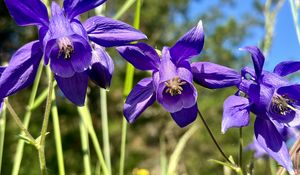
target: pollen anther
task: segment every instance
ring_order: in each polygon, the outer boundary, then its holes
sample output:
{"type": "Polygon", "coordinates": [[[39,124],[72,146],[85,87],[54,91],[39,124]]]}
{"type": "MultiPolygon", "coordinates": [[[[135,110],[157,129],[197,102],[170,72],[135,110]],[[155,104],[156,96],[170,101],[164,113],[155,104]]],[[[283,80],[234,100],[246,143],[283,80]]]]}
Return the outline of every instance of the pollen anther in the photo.
{"type": "Polygon", "coordinates": [[[186,84],[186,82],[181,80],[177,75],[176,77],[172,78],[172,79],[165,82],[165,84],[167,87],[166,91],[164,92],[169,93],[170,93],[171,96],[174,96],[182,93],[183,90],[182,85],[186,84]]]}
{"type": "Polygon", "coordinates": [[[69,38],[65,37],[62,38],[61,37],[58,41],[59,51],[59,56],[63,54],[64,55],[64,59],[68,60],[69,59],[71,58],[71,55],[74,51],[72,42],[69,38]]]}

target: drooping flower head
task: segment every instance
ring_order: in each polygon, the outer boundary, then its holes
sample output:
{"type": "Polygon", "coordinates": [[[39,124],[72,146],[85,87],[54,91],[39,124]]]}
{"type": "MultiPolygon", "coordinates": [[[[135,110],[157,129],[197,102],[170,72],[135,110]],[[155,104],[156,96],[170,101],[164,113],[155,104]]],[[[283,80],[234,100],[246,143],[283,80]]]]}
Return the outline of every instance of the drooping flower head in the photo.
{"type": "Polygon", "coordinates": [[[8,96],[28,86],[33,82],[38,66],[43,55],[44,55],[44,65],[50,64],[50,67],[61,90],[68,99],[77,105],[84,105],[88,80],[90,78],[98,85],[103,88],[109,88],[114,66],[112,60],[109,55],[105,52],[105,47],[119,46],[133,41],[147,38],[144,34],[125,23],[105,17],[97,16],[89,18],[84,24],[81,23],[79,15],[92,9],[104,3],[107,0],[91,0],[87,1],[77,0],[64,0],[62,9],[57,3],[52,2],[51,7],[51,17],[49,18],[46,6],[39,0],[5,0],[6,5],[11,15],[17,23],[22,26],[35,25],[39,28],[39,40],[27,44],[22,47],[15,53],[0,79],[0,99],[8,96]]]}
{"type": "Polygon", "coordinates": [[[241,72],[243,78],[242,82],[238,85],[239,90],[236,94],[227,98],[224,103],[224,107],[222,125],[222,132],[224,133],[228,128],[235,127],[239,127],[248,126],[250,119],[250,112],[254,113],[257,116],[254,125],[255,136],[258,144],[273,158],[280,164],[286,168],[292,175],[293,171],[293,166],[285,143],[277,128],[289,127],[296,126],[300,124],[299,106],[300,102],[300,85],[291,83],[284,77],[300,69],[300,62],[290,61],[278,63],[273,72],[264,71],[263,66],[265,59],[260,50],[256,47],[246,47],[241,50],[246,50],[251,53],[254,66],[254,69],[247,67],[243,68],[241,72]]]}
{"type": "Polygon", "coordinates": [[[124,107],[124,115],[130,123],[134,122],[144,110],[157,100],[171,115],[175,122],[182,128],[195,120],[197,115],[197,91],[193,84],[193,79],[200,84],[204,84],[207,86],[212,86],[216,88],[230,86],[237,84],[241,81],[240,77],[232,76],[232,74],[237,74],[237,73],[225,67],[206,62],[190,64],[189,60],[194,56],[200,54],[204,44],[204,34],[201,20],[198,24],[177,41],[175,45],[170,48],[165,46],[162,50],[161,58],[151,46],[143,43],[134,44],[118,47],[117,48],[122,57],[123,57],[138,69],[146,71],[152,71],[152,77],[143,79],[135,86],[127,98],[124,107]],[[219,81],[215,80],[217,76],[205,77],[200,78],[203,72],[214,74],[214,73],[218,74],[219,81]],[[220,72],[216,73],[218,69],[220,72]]]}

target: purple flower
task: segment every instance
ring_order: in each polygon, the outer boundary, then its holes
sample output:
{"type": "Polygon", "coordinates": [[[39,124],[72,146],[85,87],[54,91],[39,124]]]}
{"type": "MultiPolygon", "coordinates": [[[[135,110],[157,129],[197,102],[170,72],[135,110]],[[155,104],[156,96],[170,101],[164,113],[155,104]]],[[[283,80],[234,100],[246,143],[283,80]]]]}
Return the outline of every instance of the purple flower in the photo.
{"type": "Polygon", "coordinates": [[[50,64],[50,67],[60,88],[66,97],[76,105],[84,105],[88,81],[89,78],[98,85],[103,88],[109,88],[114,68],[112,60],[106,52],[104,47],[120,46],[129,42],[147,38],[144,34],[125,23],[105,17],[97,16],[89,18],[84,24],[81,24],[79,15],[92,9],[104,3],[107,0],[91,0],[87,1],[79,0],[65,0],[62,8],[56,3],[52,1],[51,10],[51,18],[49,19],[46,7],[40,0],[5,0],[6,5],[11,15],[18,25],[24,26],[31,25],[37,25],[39,32],[39,40],[34,41],[24,45],[13,56],[7,68],[3,73],[0,79],[0,99],[8,96],[32,84],[36,74],[38,66],[43,55],[45,65],[50,64]]]}
{"type": "Polygon", "coordinates": [[[300,62],[289,61],[279,63],[275,68],[273,72],[263,71],[264,57],[260,50],[256,47],[246,47],[241,50],[245,50],[251,53],[252,58],[254,65],[254,69],[247,67],[243,68],[241,72],[243,78],[242,82],[238,85],[239,91],[234,95],[228,97],[224,103],[224,107],[222,125],[222,132],[224,133],[228,128],[235,127],[243,127],[248,125],[250,120],[250,112],[254,113],[257,117],[254,125],[255,137],[259,145],[273,158],[280,164],[286,168],[292,175],[293,171],[293,168],[286,144],[285,143],[277,128],[296,126],[300,124],[300,110],[299,106],[300,102],[300,85],[291,83],[284,77],[300,69],[300,62]]]}
{"type": "Polygon", "coordinates": [[[143,111],[157,100],[171,115],[174,120],[180,127],[184,127],[194,121],[197,115],[197,91],[193,84],[193,80],[200,84],[203,84],[207,87],[219,88],[237,84],[241,81],[241,77],[233,76],[239,74],[228,68],[210,63],[205,62],[189,64],[190,58],[199,54],[200,54],[204,44],[204,36],[202,22],[200,21],[197,26],[193,28],[177,41],[175,45],[170,48],[166,47],[163,48],[161,58],[153,48],[143,43],[133,44],[125,46],[117,47],[117,49],[122,57],[123,57],[138,69],[146,71],[152,71],[152,77],[142,79],[132,90],[125,102],[124,111],[124,115],[129,122],[132,123],[138,118],[143,111]],[[212,76],[201,77],[205,73],[212,76]]]}

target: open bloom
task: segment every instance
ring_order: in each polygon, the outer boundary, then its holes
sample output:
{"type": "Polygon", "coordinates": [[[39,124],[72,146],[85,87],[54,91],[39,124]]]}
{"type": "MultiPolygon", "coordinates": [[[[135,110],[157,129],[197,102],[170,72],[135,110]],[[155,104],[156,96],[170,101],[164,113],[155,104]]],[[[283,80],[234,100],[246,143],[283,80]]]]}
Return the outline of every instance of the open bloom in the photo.
{"type": "Polygon", "coordinates": [[[152,77],[142,79],[133,89],[126,100],[124,108],[124,115],[130,123],[134,122],[140,115],[143,111],[157,100],[171,115],[175,122],[182,128],[195,120],[197,115],[197,91],[193,84],[193,79],[198,83],[210,87],[219,88],[234,85],[240,82],[242,80],[237,76],[232,76],[232,74],[237,74],[237,73],[225,67],[205,62],[189,64],[190,58],[199,54],[200,54],[204,44],[204,35],[201,21],[193,28],[177,41],[175,45],[170,48],[164,47],[162,50],[161,58],[153,48],[143,43],[134,44],[118,47],[117,48],[122,57],[123,57],[138,69],[146,71],[152,71],[152,77]],[[212,74],[217,76],[201,77],[203,72],[212,74]]]}
{"type": "Polygon", "coordinates": [[[288,61],[279,63],[275,68],[273,72],[264,71],[263,66],[265,58],[261,52],[257,47],[246,47],[241,50],[246,50],[251,53],[254,65],[254,69],[248,67],[242,68],[242,73],[243,81],[238,85],[239,90],[236,94],[227,98],[224,103],[224,107],[222,125],[222,132],[224,133],[228,128],[235,127],[239,127],[248,126],[250,119],[250,112],[254,113],[257,116],[254,125],[255,138],[256,138],[258,144],[273,158],[280,164],[286,168],[293,175],[293,168],[286,144],[285,143],[277,128],[296,126],[300,124],[300,113],[299,109],[300,99],[300,85],[291,83],[284,77],[300,69],[300,62],[288,61]]]}
{"type": "Polygon", "coordinates": [[[147,38],[144,34],[129,25],[119,21],[104,17],[99,16],[91,17],[83,24],[79,21],[79,15],[92,9],[104,3],[107,0],[91,0],[87,1],[77,0],[65,0],[63,9],[56,3],[52,1],[51,8],[51,18],[49,19],[46,7],[40,0],[5,0],[6,5],[11,15],[20,26],[35,25],[39,28],[39,40],[34,41],[27,44],[22,47],[13,55],[8,67],[4,71],[0,79],[0,99],[8,96],[26,87],[32,83],[36,74],[38,66],[43,55],[45,65],[49,64],[59,87],[68,99],[77,105],[83,105],[85,99],[88,81],[89,77],[98,85],[103,88],[109,87],[114,67],[112,60],[109,55],[105,52],[104,47],[119,46],[129,42],[147,38]]]}

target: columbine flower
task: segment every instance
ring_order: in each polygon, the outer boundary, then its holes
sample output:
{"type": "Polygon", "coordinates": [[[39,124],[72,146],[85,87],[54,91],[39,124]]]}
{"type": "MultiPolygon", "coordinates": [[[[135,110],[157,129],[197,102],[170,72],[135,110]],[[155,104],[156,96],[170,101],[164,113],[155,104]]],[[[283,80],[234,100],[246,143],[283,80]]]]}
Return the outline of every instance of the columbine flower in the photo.
{"type": "Polygon", "coordinates": [[[56,3],[52,1],[51,10],[51,17],[49,21],[47,9],[41,0],[4,0],[11,15],[20,26],[35,25],[39,28],[39,40],[31,42],[23,46],[15,53],[0,79],[0,99],[8,96],[30,85],[33,81],[37,71],[38,66],[43,55],[45,65],[50,64],[50,67],[54,74],[58,85],[66,97],[71,101],[77,105],[83,105],[85,99],[88,80],[90,78],[99,86],[105,88],[109,87],[114,67],[112,60],[109,55],[105,52],[104,47],[119,46],[129,42],[146,38],[146,36],[129,25],[119,21],[104,17],[97,16],[89,18],[83,25],[79,19],[79,15],[92,9],[104,3],[107,0],[91,0],[87,1],[77,0],[65,0],[63,9],[56,3]]]}
{"type": "Polygon", "coordinates": [[[117,48],[122,57],[123,57],[138,69],[146,71],[148,70],[152,71],[152,77],[143,79],[135,86],[127,98],[124,107],[124,115],[129,122],[132,123],[136,120],[143,111],[157,100],[171,115],[177,124],[182,128],[195,120],[197,115],[197,92],[193,84],[193,78],[197,83],[205,85],[207,87],[215,87],[213,88],[224,87],[234,85],[241,81],[240,77],[235,76],[237,73],[228,68],[210,63],[203,62],[190,64],[189,62],[190,58],[199,54],[200,54],[204,44],[204,36],[202,22],[200,21],[197,26],[193,28],[181,38],[177,42],[172,48],[165,47],[163,48],[161,58],[154,49],[146,44],[141,43],[118,47],[117,48]],[[200,77],[204,72],[213,76],[200,77]]]}
{"type": "Polygon", "coordinates": [[[300,85],[296,84],[292,84],[284,77],[300,69],[300,62],[287,61],[279,63],[272,72],[263,71],[264,57],[260,50],[256,47],[247,47],[242,49],[251,53],[254,65],[254,69],[247,67],[243,68],[242,71],[243,80],[239,86],[239,90],[237,94],[229,97],[225,100],[222,124],[222,132],[224,133],[228,128],[235,127],[241,127],[249,125],[250,116],[250,112],[254,113],[257,117],[254,126],[255,136],[258,143],[266,152],[280,164],[286,168],[292,175],[293,171],[293,168],[287,147],[276,127],[282,128],[284,126],[296,126],[300,124],[299,106],[300,102],[300,85]]]}

